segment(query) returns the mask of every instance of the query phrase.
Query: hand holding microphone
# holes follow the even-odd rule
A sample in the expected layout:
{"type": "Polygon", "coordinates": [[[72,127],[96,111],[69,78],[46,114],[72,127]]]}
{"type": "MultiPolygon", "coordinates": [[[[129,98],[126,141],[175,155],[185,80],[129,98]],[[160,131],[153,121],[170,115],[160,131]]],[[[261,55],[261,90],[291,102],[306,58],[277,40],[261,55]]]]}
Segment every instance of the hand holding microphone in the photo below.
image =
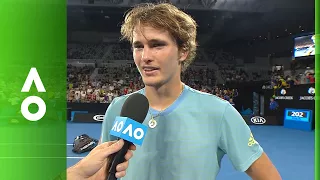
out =
{"type": "MultiPolygon", "coordinates": [[[[75,165],[67,169],[67,179],[70,180],[100,180],[104,180],[106,175],[106,163],[109,159],[110,155],[117,152],[122,148],[124,144],[123,140],[116,141],[106,142],[99,145],[90,152],[85,158],[80,161],[75,165]]],[[[135,150],[135,145],[131,145],[124,157],[125,161],[122,163],[117,165],[115,174],[116,178],[120,178],[125,176],[125,172],[128,167],[129,160],[133,155],[131,150],[135,150]]]]}
{"type": "Polygon", "coordinates": [[[109,134],[118,138],[118,141],[106,142],[99,145],[95,148],[83,159],[73,166],[67,169],[67,180],[114,180],[125,176],[129,163],[129,159],[134,155],[131,150],[135,150],[136,146],[133,144],[142,145],[147,130],[147,126],[141,124],[144,120],[149,109],[149,103],[146,97],[141,94],[136,93],[128,97],[123,106],[120,115],[115,120],[112,128],[109,134]]]}
{"type": "Polygon", "coordinates": [[[110,135],[117,137],[119,139],[123,139],[124,143],[123,147],[117,152],[110,156],[110,161],[107,162],[106,175],[105,180],[117,180],[117,166],[125,161],[125,155],[131,145],[135,144],[141,146],[145,136],[148,128],[144,125],[142,123],[147,115],[149,108],[149,103],[147,99],[143,94],[135,93],[130,96],[125,101],[121,110],[120,116],[116,117],[111,130],[110,131],[110,135]]]}

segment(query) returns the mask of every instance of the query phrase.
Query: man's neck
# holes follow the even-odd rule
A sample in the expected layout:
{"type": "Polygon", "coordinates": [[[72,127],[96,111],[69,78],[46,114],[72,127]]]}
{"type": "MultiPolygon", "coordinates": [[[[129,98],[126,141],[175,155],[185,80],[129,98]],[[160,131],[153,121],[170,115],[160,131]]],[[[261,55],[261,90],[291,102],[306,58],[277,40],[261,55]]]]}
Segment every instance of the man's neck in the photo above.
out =
{"type": "Polygon", "coordinates": [[[184,87],[182,82],[180,81],[176,83],[172,83],[164,85],[158,88],[149,86],[146,86],[145,90],[147,99],[148,99],[150,107],[151,107],[156,110],[161,111],[165,110],[167,108],[180,96],[182,92],[184,87]]]}

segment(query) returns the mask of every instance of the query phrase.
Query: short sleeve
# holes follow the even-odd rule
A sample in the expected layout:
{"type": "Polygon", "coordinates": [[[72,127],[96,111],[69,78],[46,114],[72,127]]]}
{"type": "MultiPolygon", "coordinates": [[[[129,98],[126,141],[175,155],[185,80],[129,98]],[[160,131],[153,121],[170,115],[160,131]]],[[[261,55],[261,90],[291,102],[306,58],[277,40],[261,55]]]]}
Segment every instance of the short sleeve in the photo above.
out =
{"type": "Polygon", "coordinates": [[[262,155],[263,151],[262,147],[259,144],[254,138],[249,127],[244,120],[238,111],[228,103],[224,112],[221,125],[221,134],[219,144],[219,148],[227,154],[233,165],[236,170],[243,172],[247,170],[252,164],[254,162],[262,155]]]}
{"type": "Polygon", "coordinates": [[[116,138],[110,135],[109,136],[109,132],[117,114],[115,106],[115,103],[116,99],[114,99],[110,104],[107,109],[105,114],[104,119],[102,123],[101,141],[102,142],[104,142],[116,140],[116,138]]]}

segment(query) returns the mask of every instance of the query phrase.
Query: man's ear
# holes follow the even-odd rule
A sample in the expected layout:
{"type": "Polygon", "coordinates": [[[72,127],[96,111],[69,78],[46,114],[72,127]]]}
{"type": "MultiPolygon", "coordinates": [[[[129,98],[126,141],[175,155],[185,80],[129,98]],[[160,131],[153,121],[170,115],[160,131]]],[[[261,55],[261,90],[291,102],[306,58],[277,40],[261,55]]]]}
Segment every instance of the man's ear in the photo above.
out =
{"type": "Polygon", "coordinates": [[[182,62],[185,60],[186,60],[187,56],[188,58],[189,51],[187,51],[184,47],[179,53],[179,61],[182,62]]]}

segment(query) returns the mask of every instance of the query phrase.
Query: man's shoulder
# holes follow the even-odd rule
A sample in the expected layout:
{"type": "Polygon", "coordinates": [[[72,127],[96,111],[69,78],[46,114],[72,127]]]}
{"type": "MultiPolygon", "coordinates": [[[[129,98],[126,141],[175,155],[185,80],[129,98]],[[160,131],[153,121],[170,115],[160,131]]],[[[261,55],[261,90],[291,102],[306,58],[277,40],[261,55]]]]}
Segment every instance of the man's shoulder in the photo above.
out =
{"type": "Polygon", "coordinates": [[[199,99],[201,103],[206,103],[211,106],[214,105],[219,106],[228,104],[229,102],[215,95],[208,93],[197,90],[192,88],[188,86],[187,85],[187,90],[188,90],[190,94],[190,98],[195,99],[199,99]]]}

